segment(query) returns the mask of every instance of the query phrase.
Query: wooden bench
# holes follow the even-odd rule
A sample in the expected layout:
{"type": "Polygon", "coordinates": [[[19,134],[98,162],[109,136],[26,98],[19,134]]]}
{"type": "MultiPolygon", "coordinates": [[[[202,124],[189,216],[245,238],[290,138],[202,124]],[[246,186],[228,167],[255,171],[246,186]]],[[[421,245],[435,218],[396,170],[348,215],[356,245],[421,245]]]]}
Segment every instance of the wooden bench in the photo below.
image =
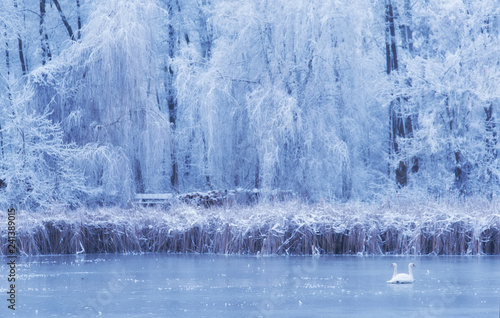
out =
{"type": "MultiPolygon", "coordinates": [[[[180,194],[166,193],[137,193],[134,197],[134,203],[146,205],[167,204],[175,202],[208,207],[217,206],[221,206],[225,204],[233,205],[234,204],[252,204],[258,202],[261,193],[258,189],[248,190],[239,188],[235,190],[225,190],[202,192],[196,192],[180,194]]],[[[294,194],[291,190],[273,190],[267,194],[268,198],[274,201],[285,201],[286,199],[293,198],[294,194]]]]}
{"type": "Polygon", "coordinates": [[[134,198],[134,202],[142,204],[158,204],[167,203],[173,199],[175,196],[171,193],[159,193],[155,194],[137,193],[134,198]]]}

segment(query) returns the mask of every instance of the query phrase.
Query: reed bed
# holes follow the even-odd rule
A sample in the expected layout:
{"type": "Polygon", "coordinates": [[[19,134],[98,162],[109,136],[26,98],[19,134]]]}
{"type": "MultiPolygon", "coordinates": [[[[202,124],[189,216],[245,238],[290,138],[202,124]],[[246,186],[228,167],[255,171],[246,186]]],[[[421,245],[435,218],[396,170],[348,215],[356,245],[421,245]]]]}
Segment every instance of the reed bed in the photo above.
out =
{"type": "MultiPolygon", "coordinates": [[[[498,204],[474,204],[431,203],[423,204],[387,204],[376,206],[364,204],[306,204],[296,201],[288,202],[260,203],[253,206],[226,206],[207,208],[181,204],[174,206],[136,207],[129,209],[110,208],[70,211],[59,209],[35,213],[18,211],[16,216],[17,230],[17,247],[20,254],[130,253],[154,252],[159,253],[195,253],[295,255],[346,254],[379,255],[385,254],[398,255],[463,255],[500,254],[500,217],[498,204]]],[[[6,213],[0,216],[1,236],[1,252],[4,256],[7,252],[6,213]]]]}

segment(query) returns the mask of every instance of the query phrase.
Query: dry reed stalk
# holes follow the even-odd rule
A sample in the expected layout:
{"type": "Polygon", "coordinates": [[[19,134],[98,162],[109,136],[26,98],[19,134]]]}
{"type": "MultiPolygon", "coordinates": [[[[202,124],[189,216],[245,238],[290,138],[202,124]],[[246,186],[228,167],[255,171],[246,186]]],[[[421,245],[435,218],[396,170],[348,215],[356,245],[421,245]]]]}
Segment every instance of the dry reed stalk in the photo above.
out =
{"type": "MultiPolygon", "coordinates": [[[[228,213],[220,209],[195,210],[187,209],[154,211],[146,217],[144,211],[126,211],[128,219],[119,218],[120,214],[79,213],[80,217],[70,221],[63,213],[59,218],[53,215],[49,219],[41,217],[20,228],[18,235],[18,250],[24,254],[64,254],[84,251],[88,253],[143,252],[207,253],[240,254],[244,253],[281,254],[299,254],[303,255],[320,254],[422,254],[454,255],[500,254],[500,216],[493,214],[487,218],[478,219],[471,216],[439,214],[432,211],[422,216],[416,212],[395,211],[402,216],[396,220],[381,217],[351,218],[346,214],[322,208],[323,218],[314,219],[291,206],[291,212],[279,212],[277,217],[259,215],[259,210],[249,212],[245,210],[228,213]],[[254,223],[238,223],[239,219],[233,217],[233,213],[257,213],[254,223]],[[201,218],[198,222],[191,226],[186,221],[192,218],[201,218]],[[423,219],[423,223],[416,222],[419,216],[423,219]]],[[[7,247],[5,232],[1,232],[1,252],[5,255],[7,247]]]]}

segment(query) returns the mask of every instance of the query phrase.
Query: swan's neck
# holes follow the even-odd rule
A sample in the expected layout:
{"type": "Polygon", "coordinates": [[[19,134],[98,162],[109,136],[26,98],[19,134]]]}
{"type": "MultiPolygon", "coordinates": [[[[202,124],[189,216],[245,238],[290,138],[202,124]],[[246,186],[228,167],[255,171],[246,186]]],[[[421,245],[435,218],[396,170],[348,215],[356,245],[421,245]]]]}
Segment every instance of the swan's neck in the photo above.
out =
{"type": "Polygon", "coordinates": [[[395,277],[397,274],[397,264],[394,265],[393,277],[395,277]]]}
{"type": "Polygon", "coordinates": [[[409,264],[409,275],[412,279],[413,277],[412,266],[413,265],[409,264]]]}

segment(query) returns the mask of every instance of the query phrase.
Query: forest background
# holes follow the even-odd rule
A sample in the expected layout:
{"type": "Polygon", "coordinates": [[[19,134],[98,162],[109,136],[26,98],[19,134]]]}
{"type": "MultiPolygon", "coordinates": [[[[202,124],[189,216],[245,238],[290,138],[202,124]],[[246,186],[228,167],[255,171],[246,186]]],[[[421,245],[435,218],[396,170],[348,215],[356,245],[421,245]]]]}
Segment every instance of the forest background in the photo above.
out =
{"type": "Polygon", "coordinates": [[[0,3],[0,131],[0,206],[15,206],[30,210],[61,207],[126,205],[136,193],[177,193],[232,189],[258,189],[264,198],[273,191],[291,191],[304,202],[381,202],[397,199],[422,202],[466,200],[494,201],[499,191],[498,114],[500,103],[500,2],[492,0],[356,0],[352,1],[286,0],[7,0],[0,3]]]}

